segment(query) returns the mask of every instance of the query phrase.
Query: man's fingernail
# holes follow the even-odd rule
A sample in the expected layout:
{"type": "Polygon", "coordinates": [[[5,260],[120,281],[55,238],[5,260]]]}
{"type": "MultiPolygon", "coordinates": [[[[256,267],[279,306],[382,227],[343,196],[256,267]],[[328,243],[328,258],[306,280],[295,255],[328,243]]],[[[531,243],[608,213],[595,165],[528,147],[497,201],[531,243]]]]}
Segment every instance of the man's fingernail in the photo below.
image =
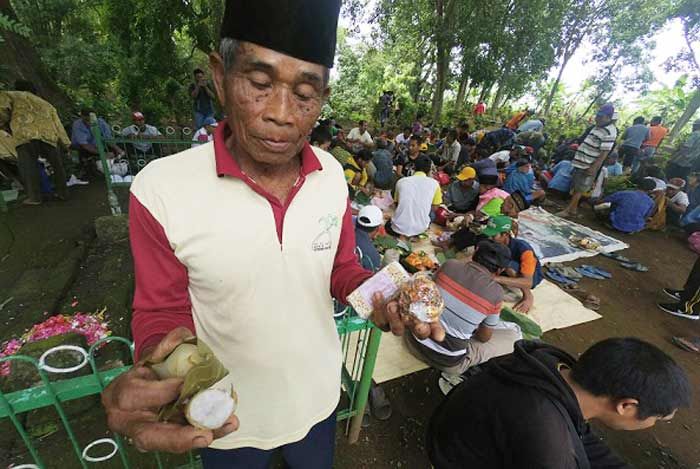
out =
{"type": "Polygon", "coordinates": [[[202,437],[196,437],[193,441],[194,447],[197,448],[204,448],[208,447],[209,444],[206,438],[202,437]]]}

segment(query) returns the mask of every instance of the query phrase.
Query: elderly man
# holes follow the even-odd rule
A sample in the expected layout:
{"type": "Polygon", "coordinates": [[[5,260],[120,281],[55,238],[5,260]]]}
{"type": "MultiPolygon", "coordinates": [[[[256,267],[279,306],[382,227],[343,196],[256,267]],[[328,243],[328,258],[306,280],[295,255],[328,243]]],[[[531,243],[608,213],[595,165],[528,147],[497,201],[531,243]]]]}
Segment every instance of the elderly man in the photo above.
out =
{"type": "Polygon", "coordinates": [[[479,184],[476,180],[476,171],[470,167],[464,167],[456,177],[456,180],[449,185],[445,193],[445,202],[450,210],[459,213],[465,213],[475,209],[479,198],[479,184]]]}
{"type": "MultiPolygon", "coordinates": [[[[146,123],[144,114],[138,111],[132,113],[132,118],[133,124],[123,129],[121,133],[123,137],[140,140],[156,139],[162,135],[156,127],[146,123]]],[[[129,154],[136,155],[153,154],[160,155],[160,145],[141,141],[127,144],[127,150],[129,154]]]]}
{"type": "MultiPolygon", "coordinates": [[[[280,449],[288,465],[294,468],[332,468],[336,411],[340,390],[341,349],[332,315],[332,295],[342,302],[372,274],[361,267],[356,256],[354,230],[342,168],[329,153],[311,147],[306,140],[330,91],[328,83],[334,52],[340,0],[227,0],[218,52],[209,56],[215,88],[227,119],[217,127],[213,143],[154,161],[141,171],[131,186],[130,233],[136,280],[132,328],[138,365],[112,382],[102,395],[111,429],[133,439],[138,449],[181,452],[200,447],[204,468],[267,468],[274,450],[280,449]],[[206,342],[231,374],[221,383],[234,386],[239,397],[238,413],[218,430],[204,430],[176,422],[158,423],[155,409],[177,397],[182,380],[156,381],[153,373],[142,365],[144,358],[161,359],[191,334],[206,342]]],[[[386,302],[375,293],[373,321],[381,328],[402,336],[406,325],[421,337],[444,338],[441,326],[406,321],[396,302],[386,302]]]]}

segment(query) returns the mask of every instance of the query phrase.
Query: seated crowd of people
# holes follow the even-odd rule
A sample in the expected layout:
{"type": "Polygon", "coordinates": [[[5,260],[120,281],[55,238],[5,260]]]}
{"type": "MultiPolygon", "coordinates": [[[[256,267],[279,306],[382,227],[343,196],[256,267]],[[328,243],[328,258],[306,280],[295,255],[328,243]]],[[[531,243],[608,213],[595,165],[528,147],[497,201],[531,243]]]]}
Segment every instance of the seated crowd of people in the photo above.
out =
{"type": "MultiPolygon", "coordinates": [[[[545,199],[546,194],[571,195],[576,199],[562,215],[574,215],[583,196],[591,200],[596,213],[617,230],[635,233],[655,222],[681,223],[700,182],[695,173],[665,181],[654,165],[640,163],[632,179],[639,188],[604,195],[606,177],[622,176],[625,170],[615,154],[614,109],[608,104],[599,110],[595,122],[581,138],[560,142],[552,158],[542,159],[544,121],[527,110],[517,114],[502,129],[471,131],[464,122],[454,129],[442,129],[438,135],[428,129],[408,127],[397,133],[385,129],[372,136],[364,120],[347,133],[331,120],[321,121],[309,136],[312,144],[330,152],[343,167],[351,200],[379,198],[377,205],[361,203],[355,213],[357,248],[364,268],[377,271],[383,261],[372,241],[381,233],[404,240],[424,235],[433,222],[448,228],[434,244],[444,250],[469,251],[465,260],[446,260],[435,273],[435,282],[446,304],[440,322],[445,331],[445,340],[419,339],[408,331],[403,337],[407,349],[415,357],[441,372],[438,385],[447,398],[432,416],[428,432],[428,450],[433,467],[628,467],[594,435],[587,422],[593,418],[612,428],[632,430],[647,428],[659,421],[671,419],[677,408],[688,405],[689,385],[681,368],[655,347],[636,339],[609,339],[594,345],[577,360],[558,348],[522,340],[521,327],[501,318],[506,287],[521,291],[522,296],[513,309],[526,314],[534,304],[533,290],[543,279],[542,268],[533,248],[518,236],[518,214],[545,199]]],[[[387,398],[378,386],[372,386],[369,405],[376,418],[385,419],[392,413],[387,398]]]]}

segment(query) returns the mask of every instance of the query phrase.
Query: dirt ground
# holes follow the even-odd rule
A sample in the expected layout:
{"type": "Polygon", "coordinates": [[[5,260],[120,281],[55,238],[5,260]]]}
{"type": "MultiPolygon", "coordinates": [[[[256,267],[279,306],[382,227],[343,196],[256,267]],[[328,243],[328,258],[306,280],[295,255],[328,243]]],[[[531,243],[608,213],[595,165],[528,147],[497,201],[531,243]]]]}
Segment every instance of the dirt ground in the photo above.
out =
{"type": "MultiPolygon", "coordinates": [[[[40,207],[13,207],[8,214],[0,214],[0,305],[11,294],[16,297],[0,310],[0,343],[45,317],[44,312],[66,311],[75,295],[80,303],[79,310],[90,311],[108,303],[115,331],[124,335],[128,329],[128,303],[123,299],[130,294],[126,286],[131,281],[130,262],[126,245],[113,246],[108,249],[96,249],[92,225],[95,217],[107,214],[104,190],[98,183],[75,189],[69,202],[63,203],[52,202],[40,207]],[[51,275],[60,270],[64,275],[51,275]]],[[[650,267],[647,273],[631,272],[620,267],[612,260],[598,256],[581,261],[603,267],[614,275],[608,281],[582,280],[582,287],[601,298],[600,320],[545,334],[544,339],[576,355],[598,340],[612,336],[636,336],[654,343],[675,358],[687,370],[695,390],[700,388],[700,357],[678,349],[668,341],[672,335],[700,335],[700,324],[668,315],[656,308],[655,302],[665,300],[660,289],[667,287],[681,288],[696,255],[690,251],[679,233],[644,233],[629,236],[609,233],[631,245],[623,254],[650,267]]],[[[430,468],[424,449],[425,428],[432,412],[442,398],[434,371],[427,370],[383,384],[392,402],[394,414],[387,422],[372,421],[370,427],[363,430],[358,445],[348,445],[344,436],[345,422],[338,424],[336,468],[430,468]]],[[[696,393],[693,399],[693,408],[681,410],[673,421],[642,432],[613,432],[602,429],[600,433],[616,451],[634,466],[640,468],[700,468],[700,396],[696,393]]],[[[80,418],[94,434],[104,432],[88,424],[100,410],[97,406],[94,411],[80,418]]],[[[0,446],[0,465],[9,463],[6,447],[0,446]]],[[[590,217],[581,221],[602,231],[609,232],[590,217]]],[[[64,458],[56,457],[50,467],[75,467],[58,461],[64,458]]],[[[139,467],[151,467],[148,462],[139,467]]]]}

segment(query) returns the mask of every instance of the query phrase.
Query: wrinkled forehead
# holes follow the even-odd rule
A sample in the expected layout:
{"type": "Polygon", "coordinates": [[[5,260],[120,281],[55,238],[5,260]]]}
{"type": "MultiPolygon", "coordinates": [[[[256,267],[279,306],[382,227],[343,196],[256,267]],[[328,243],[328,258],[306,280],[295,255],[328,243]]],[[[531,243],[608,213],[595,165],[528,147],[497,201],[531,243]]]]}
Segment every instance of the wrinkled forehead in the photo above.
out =
{"type": "Polygon", "coordinates": [[[324,77],[327,73],[326,66],[302,60],[274,50],[249,42],[241,42],[237,51],[234,69],[241,72],[261,71],[277,78],[293,81],[303,80],[320,84],[324,85],[324,77]]]}

